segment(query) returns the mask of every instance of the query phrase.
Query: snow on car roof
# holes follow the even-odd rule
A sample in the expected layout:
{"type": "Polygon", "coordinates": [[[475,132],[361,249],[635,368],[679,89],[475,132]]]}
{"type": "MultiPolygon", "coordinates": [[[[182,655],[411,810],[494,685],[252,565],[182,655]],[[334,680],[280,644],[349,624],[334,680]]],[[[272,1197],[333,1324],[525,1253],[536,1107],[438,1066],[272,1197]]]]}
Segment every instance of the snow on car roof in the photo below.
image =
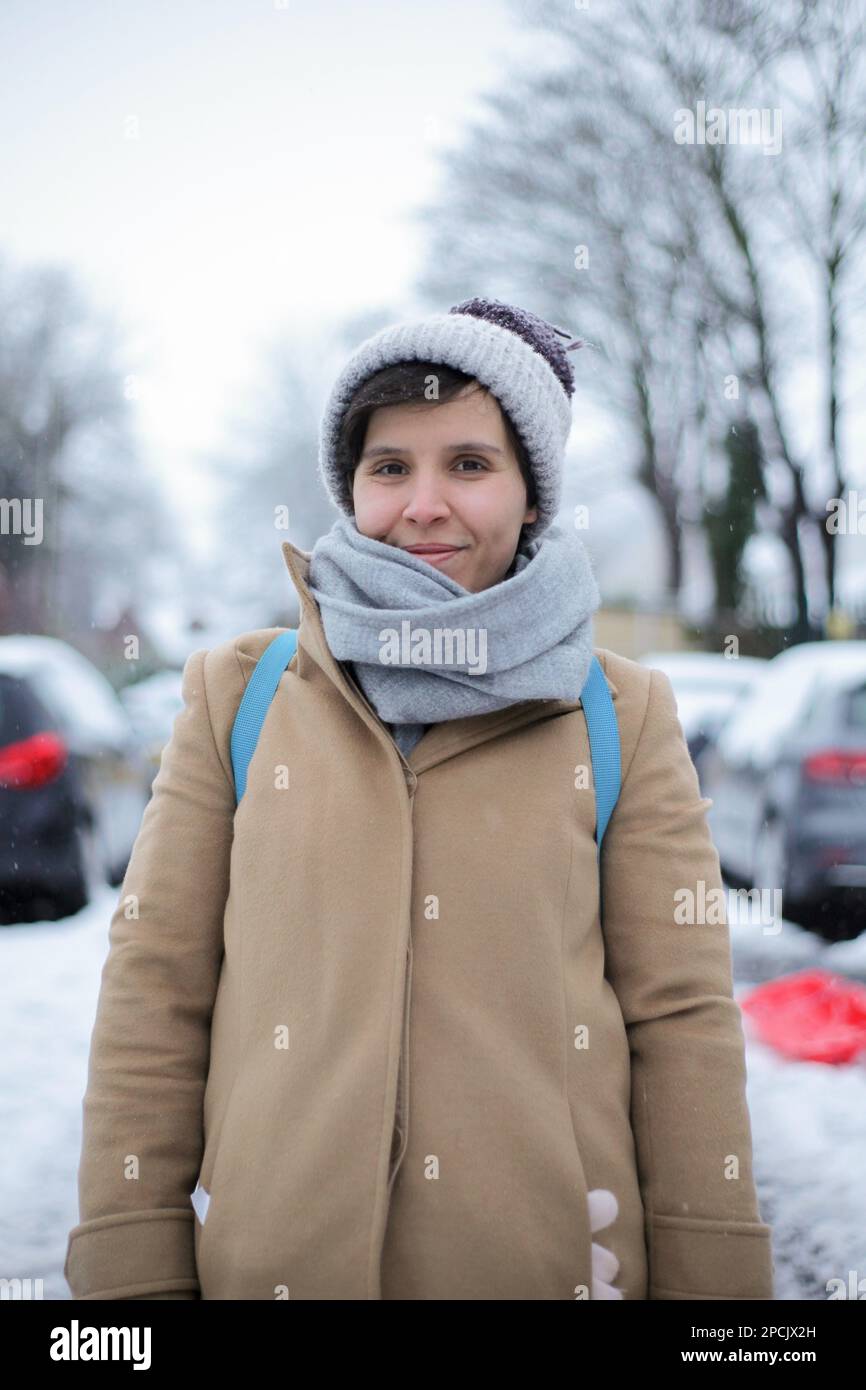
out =
{"type": "Polygon", "coordinates": [[[110,682],[83,654],[63,640],[41,635],[16,634],[0,637],[0,670],[27,678],[52,716],[57,719],[61,731],[82,745],[120,745],[130,737],[131,723],[110,682]]]}

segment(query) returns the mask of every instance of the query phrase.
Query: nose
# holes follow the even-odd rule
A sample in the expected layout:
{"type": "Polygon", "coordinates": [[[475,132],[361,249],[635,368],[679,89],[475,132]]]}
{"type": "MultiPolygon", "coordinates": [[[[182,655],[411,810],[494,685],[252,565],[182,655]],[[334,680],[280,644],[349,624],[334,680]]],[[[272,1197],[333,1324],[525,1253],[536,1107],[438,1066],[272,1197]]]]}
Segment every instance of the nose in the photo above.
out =
{"type": "Polygon", "coordinates": [[[417,525],[423,527],[429,526],[431,522],[450,515],[450,509],[446,499],[443,481],[436,469],[426,471],[421,470],[412,478],[409,488],[409,497],[403,512],[404,519],[413,521],[417,525]]]}

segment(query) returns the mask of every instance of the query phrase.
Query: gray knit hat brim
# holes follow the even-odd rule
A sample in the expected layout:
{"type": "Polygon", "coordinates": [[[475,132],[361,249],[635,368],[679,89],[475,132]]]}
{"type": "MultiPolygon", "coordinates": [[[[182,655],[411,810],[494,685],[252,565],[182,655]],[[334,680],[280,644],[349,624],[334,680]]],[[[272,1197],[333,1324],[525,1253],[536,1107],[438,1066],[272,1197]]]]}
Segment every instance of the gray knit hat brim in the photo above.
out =
{"type": "Polygon", "coordinates": [[[349,517],[354,516],[348,460],[339,456],[339,437],[342,420],[359,385],[383,368],[407,361],[428,361],[450,366],[477,379],[493,393],[519,433],[528,453],[536,487],[538,520],[525,526],[525,540],[535,540],[554,522],[560,507],[565,449],[572,422],[571,402],[547,359],[510,329],[471,315],[451,312],[387,326],[362,343],[348,360],[332,387],[323,415],[319,443],[319,473],[332,502],[349,517]]]}

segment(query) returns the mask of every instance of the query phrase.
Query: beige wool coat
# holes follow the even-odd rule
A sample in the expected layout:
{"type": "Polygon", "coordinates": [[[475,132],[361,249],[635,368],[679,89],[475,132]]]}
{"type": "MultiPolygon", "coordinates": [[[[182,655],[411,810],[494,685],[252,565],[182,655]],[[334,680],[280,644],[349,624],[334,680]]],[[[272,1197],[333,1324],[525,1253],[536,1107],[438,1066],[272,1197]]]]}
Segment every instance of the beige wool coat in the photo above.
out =
{"type": "Polygon", "coordinates": [[[80,1220],[69,1235],[65,1272],[74,1298],[591,1300],[593,1240],[619,1261],[614,1285],[625,1299],[772,1299],[771,1229],[761,1220],[754,1183],[741,1016],[733,996],[728,925],[678,922],[675,893],[721,888],[719,863],[667,675],[596,647],[614,701],[622,746],[622,790],[603,843],[601,921],[590,750],[580,701],[537,700],[432,726],[406,760],[354,681],[330,653],[308,581],[309,554],[286,542],[282,551],[301,603],[298,651],[280,680],[237,807],[230,749],[233,719],[255,663],[279,629],[259,629],[190,656],[183,671],[184,704],[166,746],[113,916],[90,1051],[79,1174],[80,1220]],[[619,1207],[614,1223],[592,1236],[586,1198],[593,1188],[612,1191],[619,1207]]]}

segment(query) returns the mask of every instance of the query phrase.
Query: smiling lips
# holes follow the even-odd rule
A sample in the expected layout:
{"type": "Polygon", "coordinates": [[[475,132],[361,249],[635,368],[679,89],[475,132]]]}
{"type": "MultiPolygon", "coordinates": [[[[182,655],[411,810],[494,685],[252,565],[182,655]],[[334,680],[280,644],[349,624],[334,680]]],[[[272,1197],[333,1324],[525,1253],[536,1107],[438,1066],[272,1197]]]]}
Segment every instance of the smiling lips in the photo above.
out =
{"type": "Polygon", "coordinates": [[[452,553],[462,547],[437,544],[431,544],[406,547],[407,552],[420,555],[437,554],[443,554],[452,553]]]}
{"type": "Polygon", "coordinates": [[[415,555],[426,560],[429,565],[435,568],[451,559],[465,547],[449,546],[438,544],[427,544],[418,546],[406,547],[407,552],[415,555]]]}

